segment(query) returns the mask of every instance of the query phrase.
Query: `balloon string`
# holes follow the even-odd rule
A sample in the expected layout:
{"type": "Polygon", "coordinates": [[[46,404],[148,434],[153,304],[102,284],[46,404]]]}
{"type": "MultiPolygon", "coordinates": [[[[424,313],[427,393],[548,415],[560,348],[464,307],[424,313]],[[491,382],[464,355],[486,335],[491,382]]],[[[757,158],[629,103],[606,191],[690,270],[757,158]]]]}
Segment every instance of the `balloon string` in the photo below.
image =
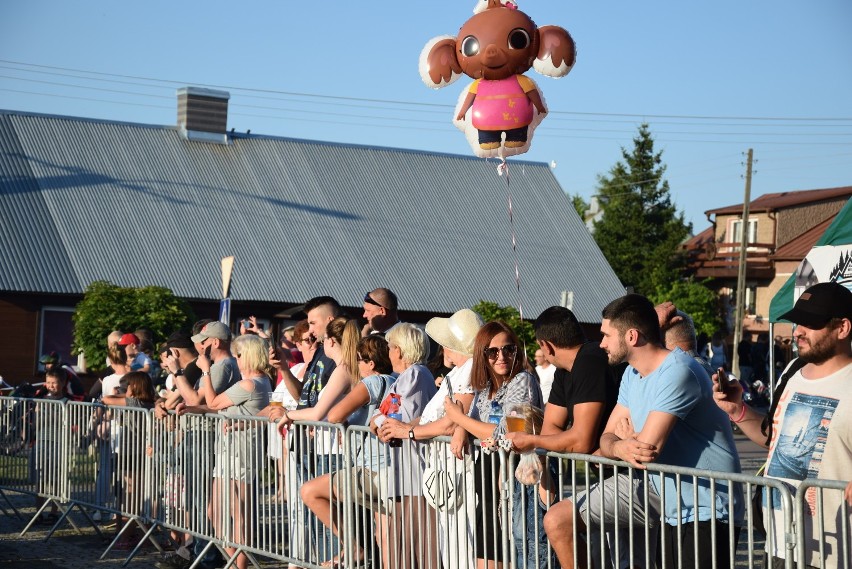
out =
{"type": "Polygon", "coordinates": [[[497,166],[498,175],[502,176],[505,174],[508,205],[508,213],[511,232],[515,277],[515,282],[517,294],[517,302],[520,319],[523,320],[523,314],[518,256],[517,249],[517,241],[513,217],[513,205],[510,184],[509,168],[505,158],[501,157],[501,163],[497,166]]]}

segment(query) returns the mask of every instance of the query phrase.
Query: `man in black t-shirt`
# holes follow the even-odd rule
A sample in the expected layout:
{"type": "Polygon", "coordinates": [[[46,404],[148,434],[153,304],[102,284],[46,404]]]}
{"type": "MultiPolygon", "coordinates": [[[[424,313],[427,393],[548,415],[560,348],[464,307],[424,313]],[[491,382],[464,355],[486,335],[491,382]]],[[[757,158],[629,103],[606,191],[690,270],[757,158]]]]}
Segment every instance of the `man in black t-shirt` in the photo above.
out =
{"type": "MultiPolygon", "coordinates": [[[[557,367],[550,396],[545,408],[541,434],[509,433],[505,437],[511,440],[516,450],[523,452],[538,448],[554,451],[591,454],[598,448],[600,437],[617,399],[617,384],[606,354],[596,343],[588,342],[576,316],[567,308],[555,306],[547,309],[539,316],[534,325],[536,338],[546,359],[557,367]]],[[[563,500],[550,508],[544,519],[544,528],[562,567],[573,567],[573,543],[571,522],[574,505],[568,500],[563,500]]]]}

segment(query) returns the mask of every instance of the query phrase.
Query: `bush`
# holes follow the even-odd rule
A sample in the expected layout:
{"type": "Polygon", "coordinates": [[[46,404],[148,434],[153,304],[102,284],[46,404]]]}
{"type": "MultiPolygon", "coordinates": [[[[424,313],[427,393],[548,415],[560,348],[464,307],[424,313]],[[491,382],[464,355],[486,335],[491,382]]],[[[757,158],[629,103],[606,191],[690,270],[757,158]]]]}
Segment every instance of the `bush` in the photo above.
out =
{"type": "Polygon", "coordinates": [[[529,360],[534,365],[533,357],[538,345],[535,339],[533,324],[531,322],[521,319],[519,312],[516,308],[510,306],[502,307],[495,302],[485,301],[481,301],[472,307],[473,311],[480,315],[485,322],[496,320],[502,321],[514,330],[519,339],[524,346],[529,360]]]}
{"type": "Polygon", "coordinates": [[[176,297],[169,289],[152,286],[137,288],[120,287],[105,281],[95,281],[88,286],[81,301],[77,306],[73,319],[75,325],[73,349],[75,353],[85,353],[88,370],[97,372],[105,368],[107,353],[106,338],[113,330],[132,331],[143,327],[152,330],[154,342],[160,341],[176,330],[189,326],[196,319],[187,302],[176,297]]]}

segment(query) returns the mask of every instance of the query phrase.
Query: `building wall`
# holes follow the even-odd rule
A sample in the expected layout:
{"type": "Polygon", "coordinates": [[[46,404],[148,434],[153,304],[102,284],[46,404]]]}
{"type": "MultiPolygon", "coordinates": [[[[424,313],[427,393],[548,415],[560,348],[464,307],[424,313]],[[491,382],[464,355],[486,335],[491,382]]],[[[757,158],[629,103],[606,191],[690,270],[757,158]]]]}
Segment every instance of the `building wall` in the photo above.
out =
{"type": "Polygon", "coordinates": [[[30,381],[35,377],[37,369],[37,361],[40,356],[37,352],[37,346],[39,315],[39,305],[32,300],[25,297],[15,298],[8,298],[0,299],[0,374],[8,383],[15,385],[23,381],[30,381]]]}
{"type": "Polygon", "coordinates": [[[847,202],[847,198],[842,197],[837,199],[816,203],[789,207],[777,212],[778,224],[778,233],[776,247],[780,247],[787,243],[824,220],[837,214],[847,202]]]}
{"type": "MultiPolygon", "coordinates": [[[[775,236],[775,220],[771,218],[768,213],[755,213],[749,215],[749,219],[757,219],[757,242],[765,244],[774,242],[775,236]]],[[[715,236],[716,242],[732,242],[733,236],[728,234],[731,220],[740,220],[742,217],[741,213],[736,215],[719,215],[716,219],[715,236]]]]}

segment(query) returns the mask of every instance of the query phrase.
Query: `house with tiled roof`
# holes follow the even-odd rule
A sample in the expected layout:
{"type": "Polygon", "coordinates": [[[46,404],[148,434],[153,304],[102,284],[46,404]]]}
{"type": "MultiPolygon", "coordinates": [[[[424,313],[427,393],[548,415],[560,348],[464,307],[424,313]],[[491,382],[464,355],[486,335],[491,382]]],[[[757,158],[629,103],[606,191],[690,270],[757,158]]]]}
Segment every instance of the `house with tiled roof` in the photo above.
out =
{"type": "Polygon", "coordinates": [[[100,279],[125,287],[161,286],[190,301],[198,317],[216,317],[222,294],[221,259],[235,257],[230,289],[232,322],[253,314],[272,325],[294,315],[308,298],[330,294],[359,317],[365,292],[384,286],[398,294],[402,319],[416,323],[488,300],[504,306],[522,306],[525,318],[534,318],[544,309],[569,297],[580,321],[597,327],[602,307],[625,291],[546,163],[510,160],[511,182],[497,174],[496,161],[449,154],[238,133],[227,129],[228,93],[190,88],[179,91],[178,125],[149,125],[0,110],[0,375],[11,381],[33,377],[39,354],[55,349],[69,358],[74,307],[89,284],[100,279]]]}
{"type": "MultiPolygon", "coordinates": [[[[768,332],[769,305],[772,299],[816,243],[852,195],[852,185],[835,188],[793,191],[765,194],[750,202],[747,232],[747,240],[744,331],[753,333],[768,332]]],[[[729,329],[733,332],[738,270],[743,227],[743,204],[735,204],[705,211],[712,225],[688,241],[685,246],[690,260],[690,268],[697,278],[712,278],[711,284],[719,293],[729,329]]],[[[789,335],[790,325],[776,324],[775,334],[789,335]]]]}

